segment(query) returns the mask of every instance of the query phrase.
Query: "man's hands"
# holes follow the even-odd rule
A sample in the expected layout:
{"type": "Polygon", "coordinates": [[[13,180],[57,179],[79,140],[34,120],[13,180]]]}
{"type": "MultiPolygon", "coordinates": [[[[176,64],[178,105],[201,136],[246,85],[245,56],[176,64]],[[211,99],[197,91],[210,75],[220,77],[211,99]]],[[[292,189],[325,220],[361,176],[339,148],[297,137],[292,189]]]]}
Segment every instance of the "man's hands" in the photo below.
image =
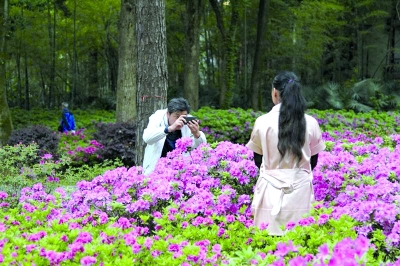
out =
{"type": "MultiPolygon", "coordinates": [[[[173,132],[177,130],[181,130],[181,129],[185,124],[186,120],[185,119],[186,115],[182,115],[177,119],[176,119],[174,123],[170,126],[169,125],[168,130],[169,132],[173,132]]],[[[187,126],[188,126],[191,132],[194,136],[195,138],[199,138],[200,136],[200,134],[198,120],[193,120],[188,122],[187,121],[187,126]]]]}
{"type": "Polygon", "coordinates": [[[198,120],[194,120],[187,122],[187,126],[188,126],[191,132],[194,136],[195,138],[199,138],[200,137],[200,133],[199,128],[198,120]]]}

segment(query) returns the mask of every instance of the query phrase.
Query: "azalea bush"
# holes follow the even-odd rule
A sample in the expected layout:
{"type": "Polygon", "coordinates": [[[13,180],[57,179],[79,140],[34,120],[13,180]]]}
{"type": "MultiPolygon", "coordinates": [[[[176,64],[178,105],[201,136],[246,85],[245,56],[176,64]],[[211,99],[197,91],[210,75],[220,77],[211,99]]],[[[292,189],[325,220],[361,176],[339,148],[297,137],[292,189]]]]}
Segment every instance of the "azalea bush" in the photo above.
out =
{"type": "Polygon", "coordinates": [[[340,265],[346,264],[393,265],[399,264],[399,244],[398,174],[397,170],[400,135],[393,135],[386,140],[344,133],[335,135],[323,134],[330,149],[321,153],[319,163],[315,171],[314,189],[316,198],[319,202],[308,216],[296,223],[290,223],[285,226],[287,233],[281,237],[269,236],[265,224],[258,228],[254,228],[250,208],[252,189],[259,172],[252,161],[252,152],[242,145],[225,142],[214,144],[204,144],[194,150],[190,149],[190,139],[178,140],[177,149],[158,161],[155,172],[144,177],[141,167],[111,169],[91,180],[77,182],[74,192],[68,193],[61,187],[51,194],[41,183],[22,189],[17,208],[7,205],[8,194],[3,192],[0,196],[2,206],[0,218],[1,244],[1,259],[4,263],[49,264],[71,263],[85,265],[123,265],[127,264],[196,265],[340,265]]]}
{"type": "Polygon", "coordinates": [[[259,111],[247,110],[239,108],[234,108],[227,110],[221,110],[208,107],[203,107],[192,114],[200,119],[200,123],[201,129],[205,134],[209,142],[227,141],[227,140],[233,143],[245,143],[249,139],[255,119],[263,113],[259,111]]]}
{"type": "MultiPolygon", "coordinates": [[[[290,222],[284,226],[286,234],[280,237],[268,236],[267,223],[258,228],[254,227],[250,206],[258,171],[253,161],[253,153],[242,144],[229,141],[210,142],[190,150],[191,139],[180,139],[175,150],[159,160],[153,173],[145,176],[141,167],[124,168],[118,160],[103,166],[81,163],[85,159],[95,162],[93,150],[100,148],[84,130],[72,135],[62,135],[61,153],[67,157],[57,158],[47,154],[37,160],[34,154],[18,146],[1,150],[6,163],[0,170],[10,178],[26,178],[21,173],[34,173],[37,178],[18,188],[18,194],[11,190],[0,192],[0,262],[6,265],[20,264],[33,265],[126,265],[137,264],[150,265],[400,265],[400,212],[399,208],[400,136],[396,132],[399,120],[394,112],[385,117],[372,113],[368,123],[375,120],[375,127],[364,124],[367,113],[359,117],[352,113],[331,114],[314,112],[324,130],[323,135],[327,148],[319,156],[318,164],[314,171],[314,189],[316,201],[309,215],[297,222],[290,222]],[[23,160],[11,159],[17,153],[27,157],[28,166],[23,160]]],[[[240,135],[229,134],[237,139],[240,135]]]]}

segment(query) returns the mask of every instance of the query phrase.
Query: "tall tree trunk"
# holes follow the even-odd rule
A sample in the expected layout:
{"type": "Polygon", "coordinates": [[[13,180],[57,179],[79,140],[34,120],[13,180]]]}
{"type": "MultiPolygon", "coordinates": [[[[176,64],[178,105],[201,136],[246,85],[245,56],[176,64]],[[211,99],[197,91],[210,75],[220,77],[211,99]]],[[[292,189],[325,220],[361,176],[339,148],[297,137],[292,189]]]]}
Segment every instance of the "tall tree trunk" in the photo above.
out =
{"type": "Polygon", "coordinates": [[[206,62],[206,66],[205,85],[207,89],[208,87],[208,89],[212,86],[213,88],[214,84],[213,72],[212,70],[214,66],[213,67],[212,60],[212,52],[211,45],[209,41],[209,34],[207,29],[204,29],[204,38],[205,44],[206,62]]]}
{"type": "Polygon", "coordinates": [[[220,2],[217,0],[209,0],[212,7],[216,16],[217,26],[220,32],[223,41],[221,55],[222,59],[221,63],[222,77],[220,80],[220,97],[219,102],[220,108],[224,109],[229,108],[232,102],[233,94],[233,89],[235,84],[234,79],[234,67],[236,51],[236,34],[238,21],[239,17],[238,8],[239,0],[232,0],[228,3],[231,5],[231,17],[229,27],[226,32],[225,27],[223,20],[222,6],[225,2],[220,2]]]}
{"type": "Polygon", "coordinates": [[[118,69],[118,50],[114,47],[112,42],[112,38],[110,34],[107,29],[106,40],[107,38],[106,48],[106,52],[108,68],[109,76],[109,89],[113,94],[116,93],[117,89],[118,69]]]}
{"type": "Polygon", "coordinates": [[[25,50],[24,58],[25,82],[25,108],[26,110],[30,110],[30,98],[29,96],[30,94],[29,78],[28,71],[28,66],[27,53],[25,50]]]}
{"type": "Polygon", "coordinates": [[[363,70],[364,64],[364,44],[362,32],[364,30],[362,24],[358,26],[357,33],[357,65],[358,75],[358,79],[361,80],[364,78],[364,68],[363,70]]]}
{"type": "MultiPolygon", "coordinates": [[[[387,70],[388,72],[392,72],[394,70],[394,66],[395,62],[394,63],[395,55],[395,43],[396,35],[395,37],[396,30],[395,26],[396,22],[397,11],[396,6],[395,0],[392,0],[392,5],[390,23],[389,33],[388,48],[388,58],[387,65],[389,65],[389,69],[388,67],[387,70]]],[[[400,20],[400,15],[397,19],[398,20],[400,20]]]]}
{"type": "Polygon", "coordinates": [[[121,8],[119,30],[120,37],[119,46],[119,58],[117,86],[117,95],[116,118],[117,122],[127,122],[132,123],[136,122],[137,113],[136,104],[136,62],[137,64],[135,25],[135,0],[121,0],[121,8]]]}
{"type": "Polygon", "coordinates": [[[13,129],[10,111],[7,100],[6,83],[5,85],[6,75],[6,58],[7,54],[6,49],[8,25],[8,0],[0,0],[0,36],[1,40],[0,47],[0,105],[0,146],[4,146],[7,142],[10,135],[13,129]]]}
{"type": "Polygon", "coordinates": [[[18,106],[21,108],[23,108],[23,103],[22,90],[22,86],[21,69],[21,59],[20,50],[18,50],[18,52],[15,56],[17,76],[17,80],[18,96],[18,106]]]}
{"type": "Polygon", "coordinates": [[[184,93],[185,97],[188,101],[192,108],[195,112],[199,107],[199,65],[200,45],[199,41],[200,25],[200,13],[203,0],[188,0],[186,6],[185,36],[185,51],[184,84],[184,93]]]}
{"type": "Polygon", "coordinates": [[[77,49],[76,28],[76,24],[77,0],[74,0],[73,23],[73,50],[72,71],[72,89],[70,93],[70,98],[69,100],[72,105],[75,101],[76,96],[77,92],[78,80],[78,62],[77,49]]]}
{"type": "Polygon", "coordinates": [[[93,48],[89,51],[88,58],[88,98],[89,102],[91,102],[99,98],[99,87],[98,66],[98,52],[96,47],[91,47],[93,48]]]}
{"type": "Polygon", "coordinates": [[[136,16],[137,58],[137,109],[136,146],[136,165],[142,165],[145,145],[142,136],[144,128],[147,126],[149,116],[158,109],[166,108],[167,102],[167,90],[168,82],[167,59],[166,33],[165,14],[165,0],[155,0],[151,1],[145,0],[137,0],[136,16]]]}
{"type": "Polygon", "coordinates": [[[260,77],[260,66],[262,54],[263,54],[262,47],[266,30],[267,22],[267,15],[269,3],[269,0],[260,0],[259,3],[257,30],[257,35],[256,39],[255,48],[254,58],[251,77],[250,87],[252,90],[252,108],[255,110],[261,110],[260,83],[259,81],[260,77]]]}
{"type": "Polygon", "coordinates": [[[48,108],[51,108],[53,104],[53,100],[55,91],[55,85],[56,51],[56,8],[55,1],[48,0],[47,3],[48,7],[47,11],[48,21],[49,46],[50,56],[51,61],[50,70],[50,74],[48,98],[48,102],[47,104],[48,108]],[[53,17],[52,19],[51,8],[53,5],[53,17]]]}

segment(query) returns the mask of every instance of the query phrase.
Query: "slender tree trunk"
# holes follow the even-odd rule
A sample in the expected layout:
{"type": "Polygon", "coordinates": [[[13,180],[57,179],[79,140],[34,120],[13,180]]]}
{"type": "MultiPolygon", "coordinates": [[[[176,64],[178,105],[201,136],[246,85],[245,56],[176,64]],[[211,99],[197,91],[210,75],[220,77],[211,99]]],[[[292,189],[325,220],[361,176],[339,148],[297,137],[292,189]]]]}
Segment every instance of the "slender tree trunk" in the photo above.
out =
{"type": "Polygon", "coordinates": [[[364,46],[363,37],[361,32],[363,29],[361,24],[357,30],[357,63],[358,75],[358,79],[361,80],[364,78],[364,72],[363,68],[364,60],[363,60],[364,55],[363,50],[364,52],[364,46]]]}
{"type": "Polygon", "coordinates": [[[207,29],[204,29],[204,37],[205,45],[206,63],[206,67],[205,84],[207,89],[211,89],[209,88],[214,85],[213,82],[212,70],[213,66],[212,63],[211,46],[209,42],[209,36],[207,29]]]}
{"type": "Polygon", "coordinates": [[[78,65],[77,48],[76,29],[76,24],[77,0],[74,0],[73,22],[73,51],[72,70],[72,80],[73,78],[72,85],[72,89],[70,93],[70,101],[72,105],[75,101],[76,96],[77,92],[78,80],[78,65]]]}
{"type": "Polygon", "coordinates": [[[261,110],[260,91],[260,81],[259,83],[260,75],[260,65],[263,53],[262,48],[263,43],[267,25],[267,15],[269,3],[269,0],[260,0],[259,3],[258,17],[257,30],[257,34],[255,46],[255,51],[254,55],[250,86],[252,90],[252,108],[255,110],[261,110]]]}
{"type": "Polygon", "coordinates": [[[155,0],[151,1],[145,0],[137,0],[136,16],[137,58],[137,106],[136,149],[136,165],[142,165],[145,144],[142,138],[143,130],[147,126],[149,116],[158,109],[166,108],[167,102],[167,91],[168,81],[166,35],[165,12],[165,0],[155,0]]]}
{"type": "Polygon", "coordinates": [[[46,98],[47,100],[46,91],[45,74],[44,75],[43,67],[40,67],[40,83],[41,87],[40,100],[41,106],[44,107],[46,106],[46,98]]]}
{"type": "Polygon", "coordinates": [[[1,40],[0,47],[0,105],[0,146],[6,145],[9,137],[13,129],[12,121],[10,112],[7,100],[7,96],[5,80],[6,80],[6,54],[7,56],[6,47],[7,40],[8,22],[8,0],[0,0],[0,36],[1,40]]]}
{"type": "Polygon", "coordinates": [[[186,6],[185,36],[185,56],[184,79],[184,93],[185,97],[188,101],[194,111],[196,111],[199,107],[199,65],[200,45],[199,41],[200,27],[200,13],[202,4],[202,0],[188,0],[186,6]]]}
{"type": "Polygon", "coordinates": [[[135,0],[121,0],[121,7],[119,31],[120,37],[118,68],[117,91],[117,99],[116,118],[117,122],[127,122],[132,123],[136,122],[137,113],[136,104],[136,62],[137,64],[135,25],[135,0]]]}
{"type": "Polygon", "coordinates": [[[239,17],[238,8],[239,0],[232,0],[229,2],[231,6],[231,14],[230,23],[227,31],[224,24],[223,19],[222,5],[226,2],[220,2],[216,0],[209,0],[212,7],[216,16],[217,26],[221,34],[223,42],[221,55],[222,57],[221,67],[223,77],[220,84],[220,108],[225,109],[230,107],[232,102],[233,94],[233,89],[235,84],[234,79],[234,67],[236,56],[236,34],[238,21],[239,17]]]}
{"type": "Polygon", "coordinates": [[[48,0],[47,3],[48,7],[47,8],[48,28],[50,53],[50,61],[51,59],[49,83],[48,101],[47,105],[49,109],[50,107],[51,109],[53,102],[55,87],[55,71],[56,65],[55,67],[56,59],[56,11],[55,0],[51,1],[52,0],[48,0]],[[52,19],[51,8],[53,5],[53,17],[52,19]]]}
{"type": "Polygon", "coordinates": [[[21,69],[21,56],[19,52],[21,50],[19,50],[15,57],[16,64],[17,78],[18,97],[18,106],[21,108],[23,108],[23,103],[22,90],[22,86],[21,69]]]}
{"type": "Polygon", "coordinates": [[[25,108],[26,110],[30,110],[30,96],[29,98],[30,92],[29,79],[28,70],[28,66],[27,53],[25,50],[24,56],[24,60],[25,84],[25,108]]]}
{"type": "Polygon", "coordinates": [[[111,39],[110,33],[108,31],[107,34],[107,44],[106,50],[108,67],[109,71],[109,89],[113,94],[116,93],[117,89],[118,69],[118,51],[113,45],[111,39]]]}
{"type": "Polygon", "coordinates": [[[93,47],[93,49],[89,51],[88,60],[88,67],[89,71],[88,76],[88,90],[89,102],[91,102],[99,98],[99,87],[98,66],[98,53],[97,48],[93,47]]]}
{"type": "MultiPolygon", "coordinates": [[[[395,35],[396,31],[395,25],[396,15],[397,17],[396,0],[392,0],[392,8],[390,21],[389,36],[389,45],[388,50],[389,52],[387,65],[391,65],[390,66],[387,70],[387,71],[391,72],[394,70],[394,66],[395,62],[394,63],[395,55],[395,39],[396,39],[395,35]]],[[[400,20],[400,17],[396,18],[400,20]]]]}

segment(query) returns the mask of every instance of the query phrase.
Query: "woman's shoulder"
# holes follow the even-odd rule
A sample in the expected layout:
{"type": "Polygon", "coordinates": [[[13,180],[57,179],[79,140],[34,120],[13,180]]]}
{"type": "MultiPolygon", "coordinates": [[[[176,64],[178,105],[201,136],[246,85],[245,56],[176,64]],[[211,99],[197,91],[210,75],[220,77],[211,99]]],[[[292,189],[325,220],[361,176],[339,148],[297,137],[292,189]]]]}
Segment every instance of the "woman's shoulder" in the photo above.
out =
{"type": "Polygon", "coordinates": [[[272,122],[273,121],[275,121],[274,116],[269,113],[265,114],[264,114],[260,116],[255,120],[255,124],[258,124],[265,125],[272,122]]]}
{"type": "Polygon", "coordinates": [[[318,125],[318,122],[316,118],[310,115],[306,114],[305,115],[305,116],[307,123],[317,123],[318,125]]]}

